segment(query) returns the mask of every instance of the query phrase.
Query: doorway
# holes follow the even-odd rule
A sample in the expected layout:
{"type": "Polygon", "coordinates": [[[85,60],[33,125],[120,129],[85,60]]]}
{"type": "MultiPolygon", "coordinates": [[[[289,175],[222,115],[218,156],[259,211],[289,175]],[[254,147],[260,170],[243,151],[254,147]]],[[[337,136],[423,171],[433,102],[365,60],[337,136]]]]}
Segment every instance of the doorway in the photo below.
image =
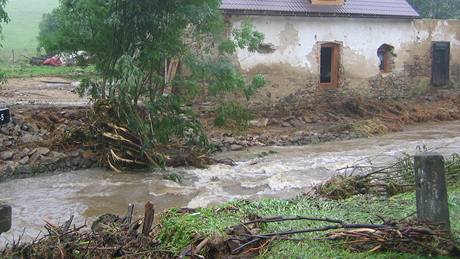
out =
{"type": "Polygon", "coordinates": [[[432,53],[432,86],[443,86],[449,84],[450,64],[449,66],[450,60],[450,42],[433,42],[432,53]]]}
{"type": "Polygon", "coordinates": [[[338,87],[339,77],[338,79],[339,73],[339,45],[331,43],[321,44],[320,63],[320,87],[338,87]]]}

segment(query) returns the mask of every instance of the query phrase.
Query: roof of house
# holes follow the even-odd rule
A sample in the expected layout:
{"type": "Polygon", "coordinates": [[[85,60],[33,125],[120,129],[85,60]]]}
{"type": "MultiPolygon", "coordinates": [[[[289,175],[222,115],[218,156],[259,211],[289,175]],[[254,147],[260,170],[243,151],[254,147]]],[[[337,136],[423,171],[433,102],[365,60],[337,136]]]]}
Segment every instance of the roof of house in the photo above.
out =
{"type": "Polygon", "coordinates": [[[221,6],[221,10],[228,13],[247,14],[278,15],[307,16],[353,16],[376,17],[388,17],[411,18],[416,18],[420,16],[415,9],[405,0],[346,0],[344,5],[313,5],[310,0],[222,0],[221,6]]]}

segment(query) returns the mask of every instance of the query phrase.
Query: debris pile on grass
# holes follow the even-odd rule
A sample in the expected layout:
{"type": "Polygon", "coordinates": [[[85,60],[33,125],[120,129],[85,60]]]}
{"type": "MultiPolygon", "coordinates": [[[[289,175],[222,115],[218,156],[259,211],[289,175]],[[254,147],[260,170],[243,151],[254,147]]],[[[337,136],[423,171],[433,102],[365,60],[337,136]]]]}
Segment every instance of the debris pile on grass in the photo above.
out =
{"type": "Polygon", "coordinates": [[[393,226],[376,228],[365,228],[342,231],[334,232],[327,234],[327,240],[342,241],[341,244],[353,251],[360,252],[392,251],[394,252],[414,254],[434,256],[451,256],[460,257],[460,251],[457,243],[451,239],[449,232],[438,228],[437,226],[419,223],[414,221],[403,221],[393,226]]]}
{"type": "MultiPolygon", "coordinates": [[[[400,158],[392,165],[383,167],[367,166],[353,166],[338,170],[339,174],[333,177],[329,180],[319,185],[315,186],[315,192],[320,196],[336,200],[342,200],[360,194],[367,194],[393,196],[397,194],[415,190],[413,156],[407,154],[400,158]]],[[[453,154],[445,161],[446,173],[446,179],[449,184],[453,184],[459,182],[460,178],[460,154],[453,154]]]]}
{"type": "Polygon", "coordinates": [[[92,225],[91,230],[87,230],[85,226],[78,227],[72,226],[73,216],[61,226],[57,226],[50,223],[45,224],[45,228],[48,234],[28,244],[21,243],[21,239],[9,245],[2,251],[0,251],[0,257],[11,258],[116,258],[120,257],[127,258],[173,258],[172,254],[168,251],[162,250],[160,246],[160,242],[156,240],[154,233],[151,227],[153,220],[153,211],[146,213],[146,217],[131,223],[132,207],[127,217],[121,217],[110,214],[106,214],[98,218],[92,225]]]}
{"type": "Polygon", "coordinates": [[[352,224],[339,220],[324,218],[300,217],[272,217],[268,218],[260,218],[237,225],[230,228],[228,234],[231,236],[225,241],[228,247],[229,253],[234,255],[239,254],[244,254],[248,255],[261,252],[264,249],[270,246],[273,241],[277,240],[293,242],[299,242],[313,240],[325,241],[326,242],[339,241],[338,244],[356,252],[375,252],[380,251],[385,252],[389,251],[403,253],[437,256],[460,256],[459,244],[454,241],[448,231],[443,230],[436,226],[422,223],[410,220],[403,220],[399,222],[385,221],[381,224],[352,224]],[[322,222],[326,225],[302,229],[290,229],[283,231],[272,233],[261,233],[262,224],[285,222],[286,221],[322,222]],[[332,231],[326,234],[315,235],[315,234],[332,231]]]}

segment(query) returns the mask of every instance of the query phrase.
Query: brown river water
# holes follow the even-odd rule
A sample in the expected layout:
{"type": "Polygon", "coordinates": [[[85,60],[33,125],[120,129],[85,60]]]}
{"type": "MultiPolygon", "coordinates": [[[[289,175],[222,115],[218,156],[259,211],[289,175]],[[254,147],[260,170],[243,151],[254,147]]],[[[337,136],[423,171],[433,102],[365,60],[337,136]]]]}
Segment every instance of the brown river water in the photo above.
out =
{"type": "Polygon", "coordinates": [[[30,178],[11,180],[0,184],[0,200],[13,206],[13,229],[0,237],[0,246],[17,238],[25,229],[25,238],[30,239],[38,234],[44,224],[44,220],[55,223],[61,223],[68,219],[71,215],[75,215],[76,223],[82,223],[104,213],[126,214],[128,203],[134,203],[138,216],[142,211],[143,204],[150,200],[154,202],[157,212],[174,207],[201,207],[219,204],[235,199],[256,199],[268,197],[290,198],[310,190],[313,185],[325,180],[336,174],[338,169],[356,164],[387,163],[404,153],[415,153],[418,147],[426,146],[445,155],[460,153],[460,122],[437,123],[418,125],[401,132],[372,138],[333,142],[307,146],[277,147],[258,147],[243,151],[217,154],[219,158],[231,158],[238,162],[234,167],[223,165],[214,165],[206,169],[169,169],[165,172],[137,173],[116,173],[102,169],[85,170],[56,174],[42,175],[30,178]],[[181,176],[180,183],[165,179],[164,175],[173,173],[181,176]],[[261,157],[263,152],[271,154],[261,157]]]}

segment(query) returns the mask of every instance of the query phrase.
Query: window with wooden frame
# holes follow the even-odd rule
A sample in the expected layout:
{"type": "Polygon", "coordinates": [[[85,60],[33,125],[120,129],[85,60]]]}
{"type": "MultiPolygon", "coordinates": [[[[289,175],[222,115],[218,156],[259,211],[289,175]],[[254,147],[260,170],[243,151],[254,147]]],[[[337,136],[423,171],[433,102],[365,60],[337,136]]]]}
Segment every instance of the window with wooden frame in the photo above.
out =
{"type": "Polygon", "coordinates": [[[396,56],[394,53],[394,47],[390,45],[386,44],[384,44],[379,47],[377,51],[377,55],[379,59],[379,69],[381,73],[389,73],[393,71],[394,63],[394,57],[396,56]]]}
{"type": "Polygon", "coordinates": [[[340,50],[340,45],[333,43],[326,43],[321,45],[320,56],[320,87],[323,88],[338,87],[339,79],[340,50]]]}

